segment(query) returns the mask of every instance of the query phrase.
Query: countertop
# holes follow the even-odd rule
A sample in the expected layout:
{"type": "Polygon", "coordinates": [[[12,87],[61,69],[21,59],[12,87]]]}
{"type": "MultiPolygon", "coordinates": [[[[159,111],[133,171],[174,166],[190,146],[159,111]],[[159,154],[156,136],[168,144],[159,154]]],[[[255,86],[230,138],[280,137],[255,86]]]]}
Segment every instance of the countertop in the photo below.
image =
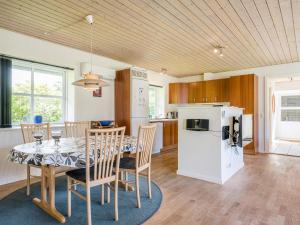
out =
{"type": "Polygon", "coordinates": [[[148,122],[152,123],[163,122],[172,121],[176,121],[179,119],[175,119],[161,118],[157,118],[155,119],[150,119],[150,121],[148,122]]]}

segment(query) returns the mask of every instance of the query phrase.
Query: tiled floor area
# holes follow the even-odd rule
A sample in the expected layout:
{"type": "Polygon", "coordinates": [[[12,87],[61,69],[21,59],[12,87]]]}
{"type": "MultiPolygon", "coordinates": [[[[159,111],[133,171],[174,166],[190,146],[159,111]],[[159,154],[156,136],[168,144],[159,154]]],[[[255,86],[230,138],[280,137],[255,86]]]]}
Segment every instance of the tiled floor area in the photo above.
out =
{"type": "Polygon", "coordinates": [[[275,140],[272,147],[271,146],[270,152],[273,153],[289,155],[296,156],[300,156],[300,142],[292,142],[280,140],[275,140]]]}

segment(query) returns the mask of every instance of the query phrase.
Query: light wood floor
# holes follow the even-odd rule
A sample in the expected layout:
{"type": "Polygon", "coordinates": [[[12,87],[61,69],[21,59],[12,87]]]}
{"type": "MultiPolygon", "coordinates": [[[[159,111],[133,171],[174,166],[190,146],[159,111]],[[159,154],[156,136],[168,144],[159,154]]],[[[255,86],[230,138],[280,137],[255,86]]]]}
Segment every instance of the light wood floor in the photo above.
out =
{"type": "MultiPolygon", "coordinates": [[[[168,224],[197,225],[286,225],[300,225],[300,182],[299,178],[300,170],[300,157],[294,157],[270,154],[261,154],[253,156],[245,156],[245,167],[227,182],[223,186],[181,176],[176,176],[177,158],[177,152],[170,152],[153,158],[152,175],[154,181],[161,187],[163,194],[163,201],[160,210],[149,220],[144,224],[149,225],[168,224]]],[[[17,189],[24,186],[24,182],[20,182],[13,184],[0,187],[0,198],[17,189]]]]}

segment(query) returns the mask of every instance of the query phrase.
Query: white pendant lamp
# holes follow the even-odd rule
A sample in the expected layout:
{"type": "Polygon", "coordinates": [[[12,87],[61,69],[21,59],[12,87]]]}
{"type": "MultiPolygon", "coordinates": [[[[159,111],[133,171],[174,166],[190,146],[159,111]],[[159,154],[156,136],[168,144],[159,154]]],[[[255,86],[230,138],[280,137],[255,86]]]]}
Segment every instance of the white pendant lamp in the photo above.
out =
{"type": "Polygon", "coordinates": [[[87,21],[91,26],[91,32],[90,51],[90,66],[91,64],[90,72],[83,74],[82,73],[83,79],[78,80],[73,82],[72,84],[76,86],[80,86],[89,91],[93,91],[98,89],[100,87],[109,86],[109,84],[100,78],[100,75],[93,73],[92,68],[92,55],[93,57],[92,49],[93,45],[92,38],[93,30],[92,28],[94,20],[92,15],[85,16],[87,21]]]}

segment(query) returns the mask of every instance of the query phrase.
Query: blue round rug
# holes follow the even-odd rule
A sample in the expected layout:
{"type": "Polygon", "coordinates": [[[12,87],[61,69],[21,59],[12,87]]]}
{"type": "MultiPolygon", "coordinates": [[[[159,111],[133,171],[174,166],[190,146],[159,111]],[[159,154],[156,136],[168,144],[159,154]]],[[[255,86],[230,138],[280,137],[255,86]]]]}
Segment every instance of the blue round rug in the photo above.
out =
{"type": "MultiPolygon", "coordinates": [[[[152,199],[148,199],[147,183],[146,178],[140,176],[140,190],[142,207],[140,209],[136,208],[136,197],[135,192],[126,192],[121,188],[119,188],[119,222],[114,221],[114,194],[111,190],[111,202],[100,205],[101,189],[100,185],[91,189],[91,197],[92,201],[91,205],[92,211],[92,221],[93,225],[111,225],[115,224],[122,225],[132,225],[141,224],[151,217],[159,208],[162,200],[162,194],[160,188],[152,181],[152,199]]],[[[27,197],[26,194],[26,188],[20,189],[12,193],[0,201],[0,224],[11,225],[54,225],[61,224],[38,207],[33,204],[32,199],[40,196],[40,183],[36,183],[31,186],[31,196],[27,197]]],[[[56,178],[56,207],[62,214],[66,216],[66,225],[82,225],[86,224],[86,202],[73,194],[72,195],[72,215],[69,219],[67,216],[67,194],[66,190],[67,186],[66,181],[66,177],[64,176],[56,178]]],[[[79,191],[84,191],[84,188],[78,188],[79,191]]]]}

